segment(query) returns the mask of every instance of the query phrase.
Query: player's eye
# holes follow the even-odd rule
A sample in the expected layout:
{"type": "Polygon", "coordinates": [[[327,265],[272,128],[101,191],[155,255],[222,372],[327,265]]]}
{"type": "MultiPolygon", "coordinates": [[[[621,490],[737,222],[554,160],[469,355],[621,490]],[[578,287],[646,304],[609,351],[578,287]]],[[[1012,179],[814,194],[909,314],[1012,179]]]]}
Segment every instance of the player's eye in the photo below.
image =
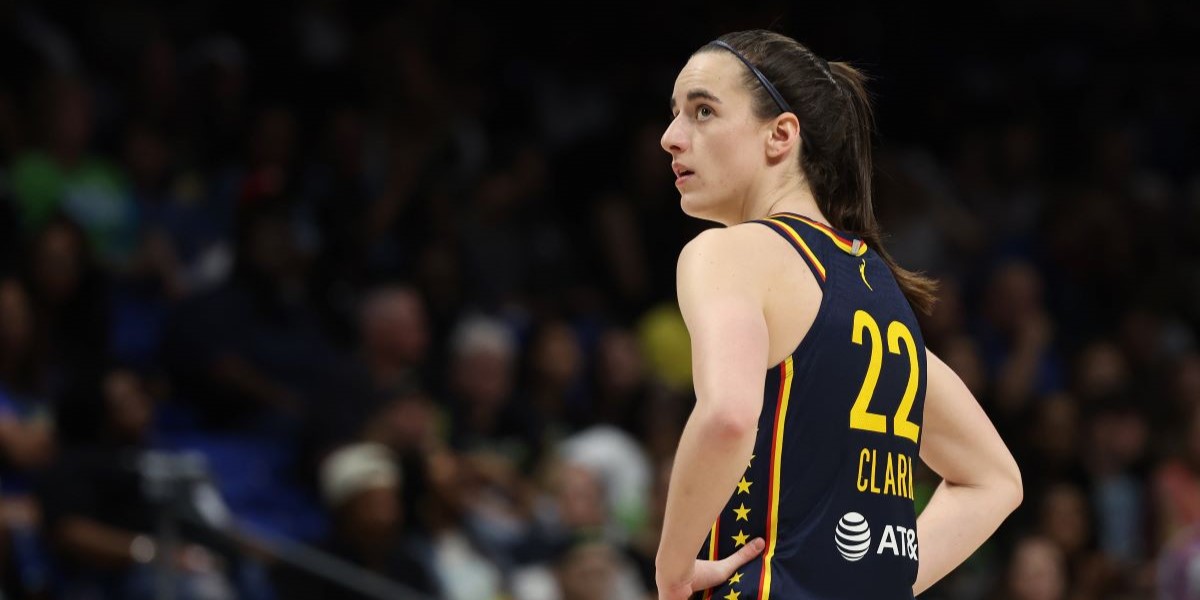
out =
{"type": "Polygon", "coordinates": [[[696,110],[696,114],[697,118],[702,119],[706,119],[710,117],[714,114],[712,109],[707,105],[699,105],[696,110]]]}

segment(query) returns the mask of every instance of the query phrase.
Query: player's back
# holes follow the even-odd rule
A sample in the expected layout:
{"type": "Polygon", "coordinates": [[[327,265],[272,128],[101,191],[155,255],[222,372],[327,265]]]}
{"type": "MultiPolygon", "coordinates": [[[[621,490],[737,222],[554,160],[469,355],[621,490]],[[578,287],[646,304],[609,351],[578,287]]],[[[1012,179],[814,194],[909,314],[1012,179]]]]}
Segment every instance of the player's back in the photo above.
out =
{"type": "Polygon", "coordinates": [[[793,353],[767,372],[764,401],[752,460],[702,549],[701,558],[722,558],[759,535],[768,541],[763,555],[738,570],[730,581],[705,593],[705,599],[911,599],[917,566],[913,479],[924,406],[926,366],[925,346],[914,314],[884,260],[862,242],[798,215],[780,214],[758,221],[784,237],[809,267],[822,290],[821,305],[808,332],[793,353]]]}

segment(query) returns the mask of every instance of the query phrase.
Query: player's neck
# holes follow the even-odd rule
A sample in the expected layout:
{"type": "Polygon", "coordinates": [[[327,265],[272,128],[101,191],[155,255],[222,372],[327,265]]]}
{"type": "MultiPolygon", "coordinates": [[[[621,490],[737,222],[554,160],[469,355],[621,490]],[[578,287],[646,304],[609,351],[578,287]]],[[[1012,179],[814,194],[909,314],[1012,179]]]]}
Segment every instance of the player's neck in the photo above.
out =
{"type": "Polygon", "coordinates": [[[823,222],[828,223],[828,219],[823,214],[810,190],[806,186],[798,185],[781,189],[772,194],[760,197],[747,205],[743,215],[743,220],[747,221],[761,219],[778,213],[793,213],[801,215],[823,222]]]}

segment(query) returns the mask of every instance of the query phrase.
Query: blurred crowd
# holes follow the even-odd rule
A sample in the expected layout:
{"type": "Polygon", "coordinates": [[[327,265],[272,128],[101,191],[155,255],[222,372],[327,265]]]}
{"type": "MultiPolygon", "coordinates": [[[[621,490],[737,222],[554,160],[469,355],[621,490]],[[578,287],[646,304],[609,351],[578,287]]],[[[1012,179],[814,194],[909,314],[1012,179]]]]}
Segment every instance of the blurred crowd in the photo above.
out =
{"type": "MultiPolygon", "coordinates": [[[[1018,458],[1025,482],[1025,504],[977,554],[923,598],[973,600],[1200,599],[1200,170],[1195,166],[1200,79],[1188,76],[1200,9],[1185,2],[1124,3],[1084,16],[1073,2],[1006,2],[952,27],[921,8],[870,2],[806,10],[792,4],[583,6],[540,27],[533,10],[481,3],[300,1],[292,4],[126,0],[100,3],[50,2],[0,4],[0,594],[13,599],[155,598],[160,566],[173,568],[176,599],[365,598],[283,560],[269,539],[294,540],[433,597],[461,600],[622,600],[654,598],[653,566],[672,452],[693,401],[687,333],[674,302],[674,264],[681,245],[708,225],[682,216],[660,140],[674,74],[694,48],[726,30],[766,26],[791,34],[831,59],[848,59],[872,74],[879,104],[876,203],[894,257],[941,280],[939,305],[921,321],[925,338],[975,393],[1018,458]],[[185,511],[155,495],[155,457],[201,456],[204,468],[185,511]],[[162,514],[176,515],[180,543],[165,545],[162,514]]],[[[920,478],[919,509],[938,481],[927,471],[920,478]]]]}

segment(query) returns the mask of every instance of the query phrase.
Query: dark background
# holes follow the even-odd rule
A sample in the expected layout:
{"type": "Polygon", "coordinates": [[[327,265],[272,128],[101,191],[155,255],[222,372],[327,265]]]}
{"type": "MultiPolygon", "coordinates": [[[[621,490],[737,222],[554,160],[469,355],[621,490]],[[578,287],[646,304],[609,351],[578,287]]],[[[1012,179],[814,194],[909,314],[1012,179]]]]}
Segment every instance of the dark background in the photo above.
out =
{"type": "MultiPolygon", "coordinates": [[[[6,2],[0,3],[0,566],[6,598],[150,597],[151,570],[129,556],[137,534],[154,534],[153,507],[140,489],[136,458],[153,449],[203,452],[223,502],[243,526],[296,539],[448,598],[653,598],[653,560],[670,457],[692,402],[686,334],[674,305],[674,264],[681,245],[708,225],[683,216],[658,139],[669,120],[668,99],[676,72],[697,47],[727,31],[765,27],[793,36],[829,60],[846,60],[869,74],[877,112],[876,207],[897,261],[941,280],[940,305],[921,323],[928,345],[960,374],[994,420],[1022,466],[1026,500],[995,537],[926,598],[1035,599],[1200,597],[1185,575],[1200,556],[1200,219],[1200,179],[1196,164],[1200,6],[1193,2],[813,3],[775,2],[590,3],[524,6],[487,2],[6,2]],[[372,453],[382,446],[396,458],[398,482],[372,453]],[[326,460],[347,447],[355,461],[326,460]]],[[[193,532],[175,561],[183,597],[343,597],[271,559],[193,532]]],[[[922,507],[937,479],[924,472],[917,504],[922,507]]]]}

